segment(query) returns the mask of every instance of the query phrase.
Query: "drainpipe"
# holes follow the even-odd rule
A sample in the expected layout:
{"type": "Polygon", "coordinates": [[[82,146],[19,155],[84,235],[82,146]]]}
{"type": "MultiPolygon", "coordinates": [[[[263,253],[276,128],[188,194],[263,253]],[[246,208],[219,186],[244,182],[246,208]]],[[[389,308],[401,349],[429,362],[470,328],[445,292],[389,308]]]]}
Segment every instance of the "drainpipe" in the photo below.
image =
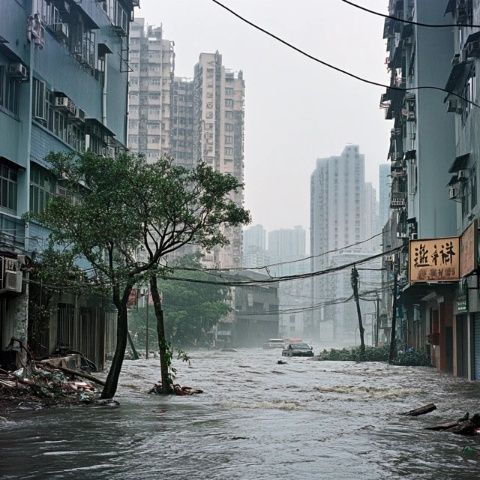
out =
{"type": "MultiPolygon", "coordinates": [[[[29,61],[29,89],[27,115],[26,124],[27,122],[26,163],[25,180],[26,190],[25,195],[26,207],[24,213],[28,213],[30,209],[30,182],[31,160],[32,125],[32,117],[33,109],[32,105],[33,101],[33,75],[34,61],[35,43],[32,37],[30,40],[29,61]]],[[[29,247],[30,227],[29,222],[25,222],[25,229],[24,248],[27,254],[29,251],[29,247]]],[[[31,17],[34,18],[35,13],[33,0],[32,0],[31,9],[31,17]]]]}
{"type": "Polygon", "coordinates": [[[103,57],[105,58],[104,63],[104,77],[103,81],[102,98],[102,122],[104,126],[107,126],[107,98],[108,68],[108,54],[103,57]]]}

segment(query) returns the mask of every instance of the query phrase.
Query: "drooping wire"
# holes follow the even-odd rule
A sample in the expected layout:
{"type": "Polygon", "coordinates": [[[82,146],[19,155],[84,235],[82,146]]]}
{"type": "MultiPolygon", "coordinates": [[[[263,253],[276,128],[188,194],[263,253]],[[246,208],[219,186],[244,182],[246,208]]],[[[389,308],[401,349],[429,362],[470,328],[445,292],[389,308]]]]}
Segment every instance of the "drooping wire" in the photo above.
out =
{"type": "Polygon", "coordinates": [[[365,78],[341,68],[325,61],[305,51],[249,20],[239,14],[235,11],[223,4],[217,0],[210,0],[243,22],[247,24],[279,42],[300,54],[324,66],[363,83],[391,90],[406,92],[425,90],[439,91],[458,98],[467,103],[480,108],[480,104],[468,99],[457,93],[442,87],[428,85],[412,87],[401,87],[382,83],[365,78]]]}
{"type": "Polygon", "coordinates": [[[480,28],[480,25],[472,24],[464,24],[460,23],[452,24],[433,24],[404,19],[403,18],[381,13],[381,12],[376,11],[355,3],[349,0],[340,0],[343,2],[351,6],[374,15],[399,22],[427,28],[450,28],[454,27],[475,28],[480,28]]]}

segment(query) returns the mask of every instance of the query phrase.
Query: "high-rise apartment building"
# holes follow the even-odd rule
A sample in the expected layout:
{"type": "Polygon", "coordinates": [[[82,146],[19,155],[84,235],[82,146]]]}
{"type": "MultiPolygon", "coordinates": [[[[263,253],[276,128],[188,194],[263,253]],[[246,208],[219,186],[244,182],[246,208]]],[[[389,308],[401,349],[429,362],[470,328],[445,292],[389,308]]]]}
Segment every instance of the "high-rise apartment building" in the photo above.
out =
{"type": "Polygon", "coordinates": [[[146,27],[144,19],[140,18],[132,23],[130,42],[129,105],[128,136],[128,146],[132,152],[144,154],[149,162],[154,162],[164,154],[171,154],[172,102],[174,71],[174,43],[163,38],[162,27],[146,27]]]}
{"type": "Polygon", "coordinates": [[[172,86],[172,103],[170,141],[170,154],[177,164],[189,168],[193,168],[198,159],[194,158],[193,129],[194,118],[193,114],[194,96],[194,84],[192,80],[183,78],[175,77],[172,86]]]}
{"type": "MultiPolygon", "coordinates": [[[[245,86],[242,72],[235,73],[226,69],[222,63],[222,56],[217,53],[201,53],[194,70],[194,103],[193,112],[194,116],[193,133],[194,157],[196,161],[202,160],[219,172],[231,174],[243,183],[244,175],[244,106],[245,86]]],[[[242,261],[242,231],[241,227],[227,229],[226,234],[230,241],[230,245],[215,249],[205,260],[221,267],[231,267],[240,266],[242,261]]],[[[243,189],[233,194],[233,198],[238,204],[242,204],[244,199],[243,189]]]]}
{"type": "Polygon", "coordinates": [[[262,225],[256,225],[249,227],[243,231],[243,267],[252,268],[268,265],[269,261],[266,248],[266,231],[262,225]]]}
{"type": "MultiPolygon", "coordinates": [[[[311,177],[311,231],[310,235],[311,265],[312,271],[318,271],[339,263],[338,253],[342,251],[348,252],[365,253],[371,252],[375,247],[372,242],[363,243],[349,249],[344,248],[358,243],[372,236],[376,223],[373,213],[376,209],[373,201],[374,189],[365,186],[364,167],[365,160],[357,145],[347,145],[341,155],[317,160],[317,165],[311,177]],[[366,202],[367,190],[370,198],[366,202]]],[[[321,332],[321,340],[325,340],[325,334],[328,340],[339,340],[332,337],[335,332],[333,325],[337,317],[335,308],[320,307],[321,304],[341,297],[341,292],[337,292],[331,278],[322,276],[312,278],[311,289],[313,310],[311,330],[314,336],[321,332]]]]}
{"type": "Polygon", "coordinates": [[[297,261],[306,257],[306,233],[304,228],[300,226],[296,226],[292,229],[280,229],[269,232],[268,237],[268,253],[272,264],[285,262],[284,264],[272,267],[272,272],[275,276],[290,275],[306,272],[307,267],[306,262],[297,261]]]}

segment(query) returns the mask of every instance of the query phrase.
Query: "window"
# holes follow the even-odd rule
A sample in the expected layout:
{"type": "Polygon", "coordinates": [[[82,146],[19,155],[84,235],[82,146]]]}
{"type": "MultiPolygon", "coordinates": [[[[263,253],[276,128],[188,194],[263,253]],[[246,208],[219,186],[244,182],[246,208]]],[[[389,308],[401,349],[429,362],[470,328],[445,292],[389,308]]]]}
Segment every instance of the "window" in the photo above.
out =
{"type": "Polygon", "coordinates": [[[47,206],[49,201],[56,192],[56,182],[53,176],[46,170],[36,166],[32,165],[30,176],[30,211],[34,213],[40,213],[44,211],[47,206]]]}
{"type": "Polygon", "coordinates": [[[18,114],[18,107],[19,87],[17,81],[7,75],[7,70],[5,65],[0,65],[0,106],[6,109],[15,114],[18,114]]]}
{"type": "Polygon", "coordinates": [[[229,147],[225,147],[224,151],[225,155],[229,156],[233,156],[233,148],[229,147]]]}
{"type": "Polygon", "coordinates": [[[231,99],[225,99],[225,107],[228,108],[233,108],[233,100],[231,99]]]}
{"type": "Polygon", "coordinates": [[[233,132],[234,128],[233,124],[227,123],[225,125],[225,131],[228,132],[233,132]]]}
{"type": "Polygon", "coordinates": [[[230,145],[228,144],[233,144],[233,136],[225,136],[225,144],[230,145]]]}
{"type": "Polygon", "coordinates": [[[226,111],[225,114],[225,118],[228,119],[232,119],[234,118],[233,111],[226,111]]]}
{"type": "Polygon", "coordinates": [[[229,87],[225,88],[225,94],[228,96],[232,96],[234,93],[234,89],[229,87]]]}
{"type": "Polygon", "coordinates": [[[17,170],[2,162],[0,162],[0,207],[4,208],[16,213],[17,205],[17,170]]]}

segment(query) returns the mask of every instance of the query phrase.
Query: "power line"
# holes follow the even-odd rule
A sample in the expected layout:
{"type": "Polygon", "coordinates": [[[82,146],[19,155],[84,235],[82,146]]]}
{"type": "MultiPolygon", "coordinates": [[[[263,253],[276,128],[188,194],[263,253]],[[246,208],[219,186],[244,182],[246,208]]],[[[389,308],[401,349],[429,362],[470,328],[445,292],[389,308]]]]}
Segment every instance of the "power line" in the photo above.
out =
{"type": "Polygon", "coordinates": [[[470,28],[480,28],[480,25],[470,24],[464,24],[460,23],[454,24],[433,24],[413,21],[390,15],[379,12],[360,5],[348,0],[340,0],[349,5],[361,10],[377,16],[408,24],[424,27],[431,28],[463,27],[470,28]]]}
{"type": "Polygon", "coordinates": [[[217,0],[210,0],[215,4],[224,9],[237,18],[247,24],[304,56],[326,67],[367,84],[392,90],[406,92],[413,91],[428,90],[439,91],[457,97],[467,103],[480,108],[480,105],[473,101],[466,98],[459,94],[442,87],[434,86],[399,87],[385,84],[362,77],[322,60],[292,44],[278,36],[242,16],[217,0]]]}
{"type": "Polygon", "coordinates": [[[186,278],[164,275],[160,277],[167,280],[181,281],[195,283],[219,285],[232,286],[250,286],[258,284],[263,285],[299,279],[306,279],[333,273],[361,264],[366,263],[381,257],[400,251],[404,247],[402,246],[361,259],[345,264],[318,271],[307,273],[294,275],[290,275],[258,280],[251,279],[244,281],[240,280],[227,282],[186,278]]]}
{"type": "MultiPolygon", "coordinates": [[[[262,266],[252,267],[246,267],[218,268],[209,268],[203,269],[200,271],[233,271],[256,270],[265,270],[273,267],[280,266],[288,264],[296,263],[324,256],[333,253],[351,248],[367,242],[372,240],[382,235],[384,232],[380,232],[366,239],[338,248],[333,249],[316,255],[312,255],[305,257],[293,260],[288,261],[284,261],[272,264],[262,266]]],[[[188,270],[188,268],[184,268],[184,270],[188,270]]]]}

